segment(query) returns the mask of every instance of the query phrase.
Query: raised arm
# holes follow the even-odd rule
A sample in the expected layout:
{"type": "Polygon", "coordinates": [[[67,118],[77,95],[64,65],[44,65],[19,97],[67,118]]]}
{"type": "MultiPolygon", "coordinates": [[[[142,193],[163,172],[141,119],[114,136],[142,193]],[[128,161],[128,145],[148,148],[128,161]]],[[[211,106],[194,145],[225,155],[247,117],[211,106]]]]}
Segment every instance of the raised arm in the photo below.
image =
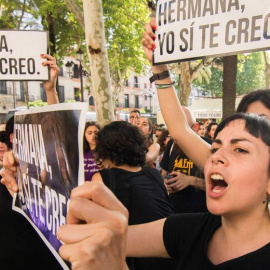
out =
{"type": "MultiPolygon", "coordinates": [[[[162,115],[167,126],[171,136],[181,148],[190,159],[201,169],[203,169],[205,162],[208,158],[210,146],[199,137],[189,126],[186,120],[184,112],[179,101],[177,97],[173,86],[169,86],[164,89],[157,89],[159,104],[161,109],[162,115]]],[[[153,38],[155,39],[153,30],[151,29],[156,29],[156,24],[153,18],[151,20],[151,24],[147,24],[142,41],[143,48],[148,59],[151,64],[152,62],[152,53],[155,47],[155,44],[153,38]]],[[[159,65],[157,66],[152,66],[152,72],[155,74],[159,74],[168,69],[167,65],[159,65]]],[[[172,82],[171,78],[167,76],[167,78],[155,81],[155,85],[160,84],[162,85],[167,84],[171,84],[172,82]]]]}
{"type": "Polygon", "coordinates": [[[60,70],[59,69],[56,63],[56,62],[55,58],[50,55],[46,54],[42,54],[41,57],[46,60],[41,64],[44,66],[48,65],[49,66],[50,74],[50,80],[48,81],[43,81],[44,88],[46,92],[47,100],[47,104],[49,105],[59,103],[59,100],[56,89],[56,84],[57,76],[60,70]]]}

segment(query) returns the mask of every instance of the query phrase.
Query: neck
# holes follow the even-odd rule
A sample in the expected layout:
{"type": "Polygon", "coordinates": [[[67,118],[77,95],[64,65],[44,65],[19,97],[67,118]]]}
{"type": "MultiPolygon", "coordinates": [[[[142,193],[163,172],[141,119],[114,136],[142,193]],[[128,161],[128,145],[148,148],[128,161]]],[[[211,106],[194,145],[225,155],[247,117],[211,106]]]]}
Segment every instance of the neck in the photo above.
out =
{"type": "Polygon", "coordinates": [[[111,164],[110,168],[117,168],[132,172],[138,172],[142,170],[142,167],[138,166],[130,166],[126,164],[118,166],[117,166],[113,164],[111,164]]]}
{"type": "Polygon", "coordinates": [[[270,242],[270,223],[269,214],[265,213],[262,217],[255,216],[247,218],[247,217],[222,217],[222,226],[217,229],[209,243],[208,248],[208,257],[214,264],[218,264],[244,255],[259,249],[261,248],[270,242]]]}
{"type": "Polygon", "coordinates": [[[241,246],[245,245],[247,246],[251,245],[255,245],[262,246],[269,242],[270,242],[270,219],[269,214],[265,212],[266,213],[262,215],[252,216],[231,217],[227,218],[228,217],[222,217],[222,225],[220,235],[224,244],[230,244],[234,243],[235,246],[238,242],[241,246]]]}
{"type": "Polygon", "coordinates": [[[94,150],[96,147],[96,145],[90,144],[89,143],[90,150],[94,150]]]}

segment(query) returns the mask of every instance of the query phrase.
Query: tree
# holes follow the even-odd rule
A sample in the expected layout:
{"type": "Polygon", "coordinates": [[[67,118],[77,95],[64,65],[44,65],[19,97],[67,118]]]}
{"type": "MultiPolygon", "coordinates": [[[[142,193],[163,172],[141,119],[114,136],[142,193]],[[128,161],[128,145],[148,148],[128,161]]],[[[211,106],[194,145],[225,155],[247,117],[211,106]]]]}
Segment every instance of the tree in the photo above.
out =
{"type": "Polygon", "coordinates": [[[89,58],[91,75],[92,79],[92,84],[94,91],[95,103],[97,116],[97,120],[102,126],[110,121],[114,120],[113,104],[112,102],[111,83],[109,73],[109,67],[106,47],[105,44],[105,34],[103,22],[103,16],[102,5],[101,0],[83,0],[84,19],[85,25],[85,31],[86,45],[89,58]]]}
{"type": "Polygon", "coordinates": [[[205,66],[203,60],[198,60],[200,61],[187,61],[172,65],[172,70],[177,74],[180,76],[179,85],[179,99],[182,105],[187,106],[188,106],[188,102],[191,91],[192,82],[198,77],[200,81],[201,80],[203,76],[208,83],[211,76],[211,71],[209,66],[205,66]]]}
{"type": "Polygon", "coordinates": [[[222,103],[223,119],[231,115],[235,112],[236,89],[237,64],[237,55],[232,55],[234,56],[227,56],[223,57],[223,96],[222,103]]]}
{"type": "Polygon", "coordinates": [[[269,53],[264,51],[263,53],[265,64],[265,87],[268,89],[270,89],[270,64],[269,53]]]}
{"type": "Polygon", "coordinates": [[[208,82],[203,76],[200,82],[197,78],[193,83],[193,85],[199,86],[201,87],[201,91],[203,95],[209,95],[213,97],[222,97],[222,88],[223,74],[223,70],[220,69],[222,68],[218,68],[213,66],[210,67],[211,71],[211,76],[208,82]]]}
{"type": "Polygon", "coordinates": [[[241,54],[238,55],[237,74],[236,84],[237,94],[240,95],[244,94],[250,91],[255,89],[264,88],[265,81],[264,78],[264,63],[263,56],[262,52],[253,52],[255,53],[241,54]]]}

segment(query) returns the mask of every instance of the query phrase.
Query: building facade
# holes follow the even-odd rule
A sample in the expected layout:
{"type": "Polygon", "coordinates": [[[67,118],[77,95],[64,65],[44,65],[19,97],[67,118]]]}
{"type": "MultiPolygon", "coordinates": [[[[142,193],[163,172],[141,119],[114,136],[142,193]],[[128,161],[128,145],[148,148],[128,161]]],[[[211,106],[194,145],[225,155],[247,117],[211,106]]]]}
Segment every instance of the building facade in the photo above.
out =
{"type": "MultiPolygon", "coordinates": [[[[121,91],[118,96],[115,108],[116,119],[122,119],[126,118],[130,111],[134,109],[138,109],[143,113],[148,113],[150,117],[155,118],[158,106],[156,91],[153,85],[149,83],[149,76],[145,76],[145,77],[137,75],[134,70],[131,70],[130,77],[126,81],[121,91]]],[[[22,108],[27,108],[27,101],[31,102],[39,100],[46,102],[46,94],[42,82],[30,81],[26,82],[18,81],[0,81],[0,124],[5,123],[5,117],[8,112],[12,110],[16,110],[22,108]]],[[[65,57],[58,78],[58,90],[60,103],[65,102],[70,100],[81,101],[81,95],[80,64],[77,60],[71,57],[65,57]],[[67,68],[67,63],[71,64],[71,69],[67,68]]],[[[88,80],[88,76],[87,72],[83,70],[83,90],[83,100],[89,104],[89,112],[92,112],[93,118],[95,120],[95,100],[88,80]]]]}

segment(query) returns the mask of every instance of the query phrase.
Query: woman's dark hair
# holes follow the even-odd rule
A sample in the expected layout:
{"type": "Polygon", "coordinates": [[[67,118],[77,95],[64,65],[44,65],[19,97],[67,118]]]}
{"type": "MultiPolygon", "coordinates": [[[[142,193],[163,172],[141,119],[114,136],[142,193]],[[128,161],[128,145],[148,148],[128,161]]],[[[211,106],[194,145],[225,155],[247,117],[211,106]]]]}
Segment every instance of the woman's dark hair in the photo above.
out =
{"type": "Polygon", "coordinates": [[[9,140],[9,137],[6,131],[0,131],[0,141],[1,143],[5,143],[7,146],[9,150],[11,147],[9,140]]]}
{"type": "Polygon", "coordinates": [[[208,138],[212,140],[211,136],[210,135],[211,127],[215,125],[219,126],[218,125],[218,123],[214,122],[212,122],[206,127],[205,138],[208,138]]]}
{"type": "Polygon", "coordinates": [[[247,112],[247,109],[250,104],[256,101],[260,101],[263,105],[269,109],[270,109],[270,89],[266,89],[264,90],[259,90],[253,91],[244,96],[239,104],[237,108],[237,113],[242,112],[247,112]]]}
{"type": "Polygon", "coordinates": [[[86,139],[85,134],[86,131],[89,126],[96,126],[100,132],[101,128],[100,126],[97,122],[93,121],[88,121],[90,122],[86,122],[84,132],[83,147],[83,149],[84,153],[90,150],[90,148],[89,144],[86,139]]]}
{"type": "Polygon", "coordinates": [[[160,146],[160,152],[158,153],[162,154],[164,152],[165,148],[166,147],[164,143],[166,139],[169,135],[169,131],[166,129],[165,128],[159,136],[157,140],[157,142],[160,146]]]}
{"type": "Polygon", "coordinates": [[[150,119],[144,116],[140,116],[139,118],[143,118],[147,119],[150,131],[151,131],[149,135],[148,133],[147,142],[147,147],[149,147],[152,143],[153,145],[153,138],[154,128],[153,124],[150,119]]]}
{"type": "MultiPolygon", "coordinates": [[[[255,114],[237,113],[228,117],[220,123],[215,132],[214,139],[215,139],[219,132],[220,132],[231,122],[237,120],[241,120],[245,121],[245,130],[249,132],[253,137],[260,138],[269,148],[270,146],[270,124],[269,120],[255,114]]],[[[269,175],[270,173],[270,162],[269,164],[269,175]]]]}
{"type": "Polygon", "coordinates": [[[148,151],[145,138],[140,131],[138,127],[124,121],[115,121],[103,127],[103,129],[97,134],[97,148],[96,146],[97,159],[103,159],[101,160],[109,159],[114,162],[116,166],[124,165],[125,164],[131,166],[145,166],[146,154],[148,151]]]}

